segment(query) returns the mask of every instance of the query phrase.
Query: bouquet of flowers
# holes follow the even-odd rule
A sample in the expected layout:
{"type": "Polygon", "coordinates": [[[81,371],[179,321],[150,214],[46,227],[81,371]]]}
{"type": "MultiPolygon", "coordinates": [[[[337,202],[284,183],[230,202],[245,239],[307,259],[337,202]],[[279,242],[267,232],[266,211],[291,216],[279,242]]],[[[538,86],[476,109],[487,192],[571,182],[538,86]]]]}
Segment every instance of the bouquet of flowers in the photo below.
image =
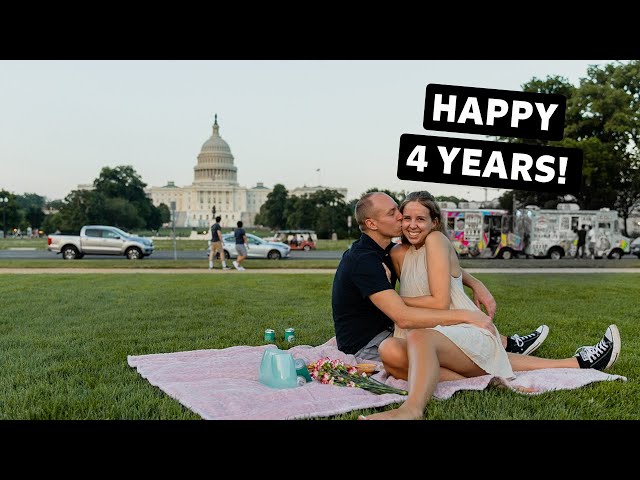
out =
{"type": "Polygon", "coordinates": [[[365,373],[360,373],[356,367],[347,364],[337,359],[332,360],[327,357],[325,357],[312,364],[308,365],[311,377],[321,383],[356,388],[361,388],[376,394],[384,394],[389,393],[403,395],[408,395],[407,391],[395,388],[384,384],[372,378],[365,373]]]}

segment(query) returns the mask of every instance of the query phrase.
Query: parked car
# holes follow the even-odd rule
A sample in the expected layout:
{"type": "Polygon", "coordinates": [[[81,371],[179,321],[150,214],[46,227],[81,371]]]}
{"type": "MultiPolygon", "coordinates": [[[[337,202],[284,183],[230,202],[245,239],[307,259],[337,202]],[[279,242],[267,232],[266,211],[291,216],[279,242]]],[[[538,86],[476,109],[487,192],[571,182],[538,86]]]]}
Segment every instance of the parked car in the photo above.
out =
{"type": "Polygon", "coordinates": [[[153,240],[135,236],[113,226],[88,225],[81,228],[80,235],[59,235],[53,234],[48,236],[48,250],[57,254],[62,254],[62,258],[66,260],[81,259],[85,254],[102,255],[121,255],[131,259],[141,259],[152,254],[154,250],[153,240]]]}
{"type": "Polygon", "coordinates": [[[630,246],[630,253],[637,256],[640,260],[640,237],[636,237],[631,243],[630,246]]]}
{"type": "MultiPolygon", "coordinates": [[[[249,258],[263,258],[275,260],[288,257],[291,250],[289,246],[283,243],[267,241],[255,235],[246,233],[249,247],[247,254],[249,258]]],[[[237,258],[238,255],[235,246],[235,238],[233,233],[222,235],[223,243],[223,249],[226,259],[233,258],[237,258]]]]}

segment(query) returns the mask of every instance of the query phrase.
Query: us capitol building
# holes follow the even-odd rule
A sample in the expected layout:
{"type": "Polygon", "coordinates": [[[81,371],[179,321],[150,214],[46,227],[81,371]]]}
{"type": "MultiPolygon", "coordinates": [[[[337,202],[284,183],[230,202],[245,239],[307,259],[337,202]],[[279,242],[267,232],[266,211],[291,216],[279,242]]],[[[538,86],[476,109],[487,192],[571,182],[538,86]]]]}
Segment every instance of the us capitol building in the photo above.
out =
{"type": "Polygon", "coordinates": [[[254,226],[254,218],[267,199],[267,195],[273,190],[258,182],[254,188],[239,187],[237,179],[237,168],[234,164],[234,158],[228,143],[220,136],[216,113],[211,137],[203,144],[197,159],[197,164],[194,168],[194,181],[190,186],[178,187],[171,181],[164,187],[152,187],[146,190],[155,207],[163,203],[171,208],[171,202],[176,201],[176,227],[195,227],[199,229],[207,229],[218,215],[222,217],[221,224],[225,226],[235,226],[238,220],[242,221],[246,227],[254,226]],[[211,213],[214,206],[217,214],[211,213]]]}
{"type": "MultiPolygon", "coordinates": [[[[173,181],[169,181],[166,186],[145,188],[145,193],[149,196],[156,207],[163,203],[171,209],[171,202],[175,202],[176,216],[176,227],[194,227],[199,230],[208,229],[218,215],[222,217],[221,223],[222,227],[235,227],[238,220],[242,221],[245,227],[253,227],[256,215],[272,190],[259,181],[255,187],[249,188],[239,186],[237,179],[237,168],[234,164],[234,158],[228,143],[220,136],[216,113],[211,137],[205,141],[197,158],[197,164],[194,168],[194,181],[190,186],[178,187],[173,181]]],[[[318,186],[312,187],[302,186],[289,191],[289,195],[299,195],[310,194],[323,189],[333,189],[347,197],[347,188],[318,186]]],[[[84,184],[78,186],[78,189],[92,190],[94,185],[84,184]]]]}

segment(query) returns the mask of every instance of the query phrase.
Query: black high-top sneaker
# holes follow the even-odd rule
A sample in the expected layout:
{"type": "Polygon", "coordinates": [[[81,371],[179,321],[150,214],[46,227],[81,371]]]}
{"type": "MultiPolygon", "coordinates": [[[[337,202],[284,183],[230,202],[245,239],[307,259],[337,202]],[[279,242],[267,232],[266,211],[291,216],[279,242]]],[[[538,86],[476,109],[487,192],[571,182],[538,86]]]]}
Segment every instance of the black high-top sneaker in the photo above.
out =
{"type": "Polygon", "coordinates": [[[620,335],[616,325],[610,325],[607,329],[602,339],[596,344],[592,346],[587,346],[579,348],[575,355],[578,361],[580,368],[594,368],[600,370],[605,370],[611,367],[617,360],[619,356],[621,345],[620,335]]]}
{"type": "Polygon", "coordinates": [[[529,355],[539,348],[545,340],[549,332],[549,327],[545,325],[541,325],[540,327],[530,334],[523,336],[516,334],[507,338],[507,345],[505,350],[510,353],[515,353],[525,355],[529,355]]]}

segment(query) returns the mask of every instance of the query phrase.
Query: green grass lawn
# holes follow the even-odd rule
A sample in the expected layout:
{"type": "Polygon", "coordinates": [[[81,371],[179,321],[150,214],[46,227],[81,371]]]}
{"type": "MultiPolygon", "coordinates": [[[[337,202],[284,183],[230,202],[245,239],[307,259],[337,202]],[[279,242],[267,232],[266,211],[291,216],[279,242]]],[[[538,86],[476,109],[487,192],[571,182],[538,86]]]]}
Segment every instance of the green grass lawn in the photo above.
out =
{"type": "MultiPolygon", "coordinates": [[[[295,326],[298,344],[320,345],[333,335],[330,301],[332,275],[135,275],[0,275],[0,419],[195,419],[199,417],[151,385],[127,364],[127,355],[134,355],[263,344],[263,331],[269,327],[281,333],[286,327],[295,326]]],[[[608,324],[616,322],[622,335],[621,358],[610,372],[629,377],[627,382],[601,382],[571,391],[550,392],[530,397],[500,389],[457,393],[450,400],[430,402],[425,419],[640,419],[639,355],[640,349],[640,306],[637,279],[628,275],[610,274],[558,275],[517,275],[477,274],[495,295],[498,305],[497,324],[502,333],[526,333],[545,322],[552,328],[548,339],[536,354],[556,358],[571,356],[577,346],[598,342],[608,324]]],[[[369,410],[349,412],[334,419],[353,419],[369,410]]],[[[287,348],[280,335],[277,340],[279,348],[287,348]]]]}
{"type": "Polygon", "coordinates": [[[0,250],[4,250],[12,248],[33,248],[37,250],[47,250],[47,238],[46,236],[43,238],[25,239],[16,239],[10,238],[0,239],[0,250]]]}

